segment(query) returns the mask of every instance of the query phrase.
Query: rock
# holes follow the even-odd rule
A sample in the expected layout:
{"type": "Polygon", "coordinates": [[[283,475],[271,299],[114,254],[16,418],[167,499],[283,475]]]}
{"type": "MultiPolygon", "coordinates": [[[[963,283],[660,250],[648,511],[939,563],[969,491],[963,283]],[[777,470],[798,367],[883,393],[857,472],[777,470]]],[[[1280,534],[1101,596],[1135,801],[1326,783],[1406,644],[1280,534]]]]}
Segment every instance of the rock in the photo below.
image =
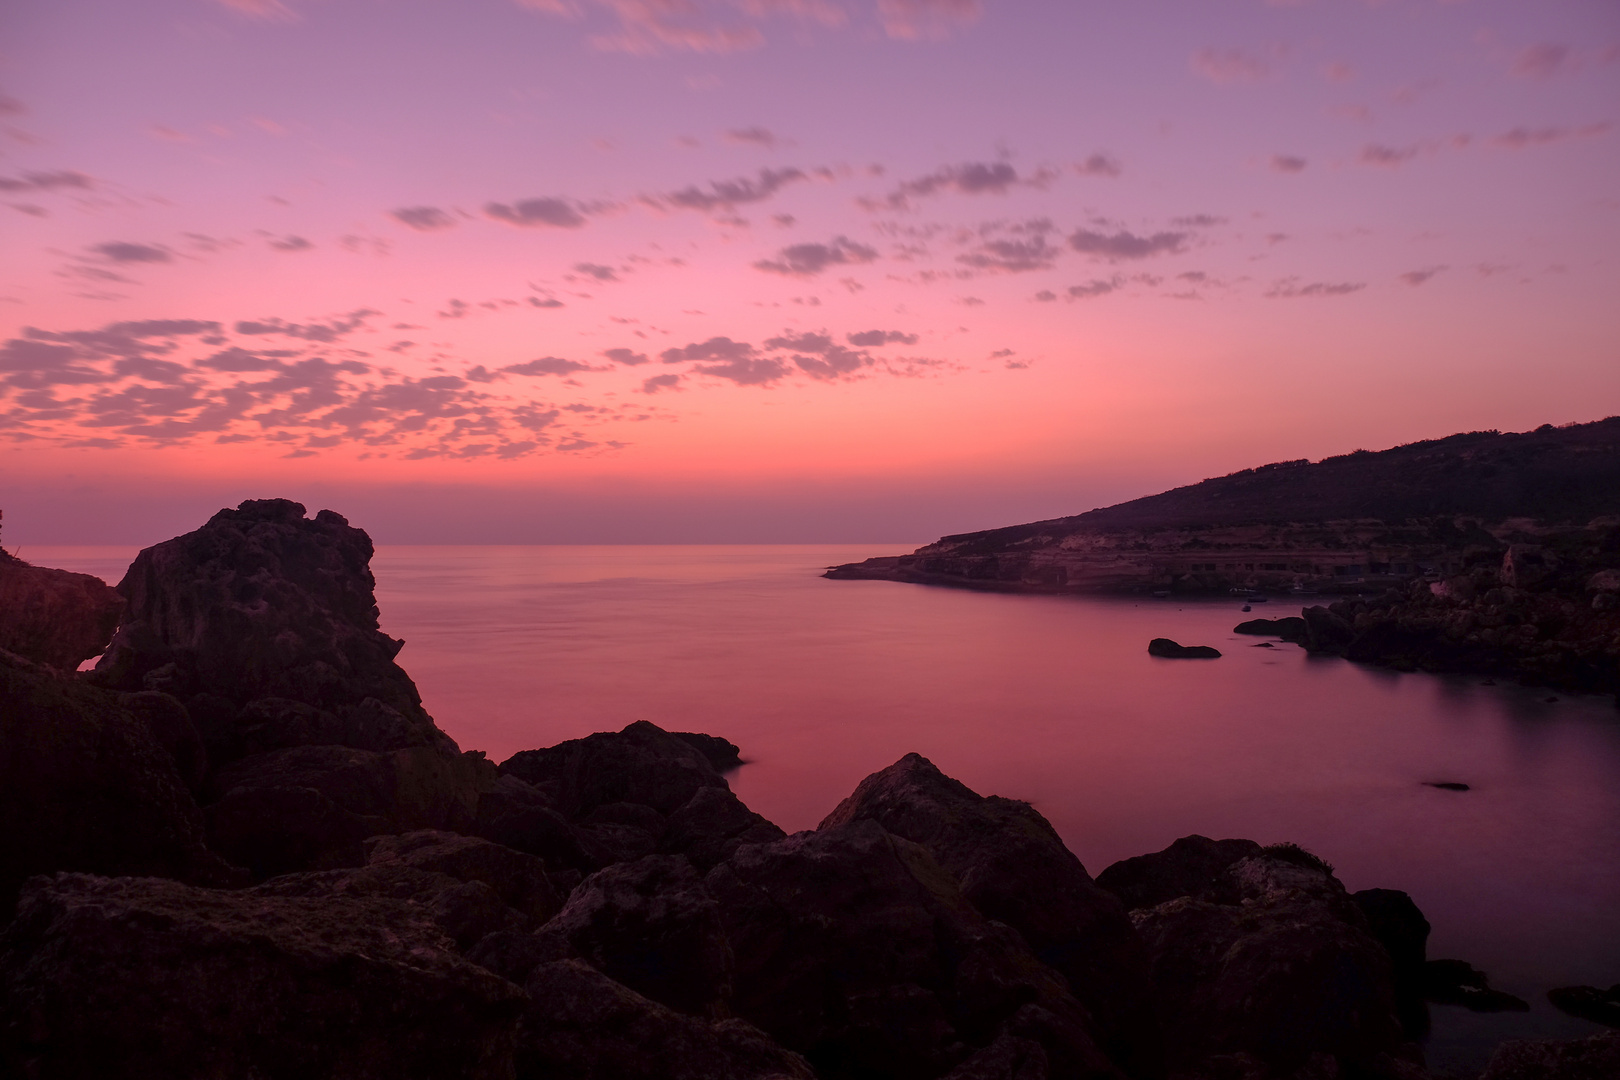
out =
{"type": "Polygon", "coordinates": [[[1615,984],[1606,990],[1590,986],[1577,986],[1558,988],[1548,991],[1548,998],[1555,1007],[1570,1015],[1620,1029],[1620,984],[1615,984]]]}
{"type": "Polygon", "coordinates": [[[1513,588],[1530,588],[1542,583],[1557,570],[1558,560],[1554,552],[1538,545],[1511,544],[1504,554],[1499,576],[1504,585],[1513,588]]]}
{"type": "Polygon", "coordinates": [[[126,603],[119,593],[95,576],[33,566],[0,550],[0,649],[68,673],[76,670],[80,663],[103,652],[118,625],[126,603]]]}
{"type": "Polygon", "coordinates": [[[480,780],[478,758],[443,756],[436,747],[419,747],[384,753],[337,746],[296,746],[243,758],[217,771],[208,782],[213,802],[206,809],[211,847],[264,877],[298,870],[360,864],[365,856],[358,843],[370,835],[423,829],[468,829],[475,822],[480,780]]]}
{"type": "Polygon", "coordinates": [[[1590,576],[1585,584],[1586,590],[1597,593],[1620,593],[1620,569],[1609,569],[1600,571],[1590,576]]]}
{"type": "Polygon", "coordinates": [[[578,960],[562,960],[537,966],[524,984],[530,1000],[522,1018],[516,1061],[516,1080],[816,1080],[805,1059],[778,1046],[759,1030],[739,1020],[709,1021],[679,1013],[633,992],[578,960]]]}
{"type": "Polygon", "coordinates": [[[1466,792],[1471,790],[1471,786],[1466,783],[1454,781],[1442,781],[1434,782],[1424,782],[1424,786],[1428,786],[1442,790],[1454,792],[1466,792]]]}
{"type": "Polygon", "coordinates": [[[1039,1042],[1033,1039],[1003,1034],[989,1046],[977,1052],[948,1074],[942,1080],[1047,1080],[1050,1075],[1047,1055],[1039,1042]]]}
{"type": "Polygon", "coordinates": [[[1152,993],[1145,954],[1118,898],[1097,885],[1043,816],[1026,803],[993,796],[984,798],[942,772],[924,757],[913,753],[886,769],[867,777],[818,827],[823,830],[862,820],[875,821],[891,834],[922,845],[954,878],[965,896],[981,914],[1015,928],[1041,960],[1067,977],[1071,991],[1098,1021],[1103,1048],[1130,1073],[1148,1076],[1160,1067],[1155,1052],[1160,1038],[1152,1011],[1152,993]]]}
{"type": "Polygon", "coordinates": [[[1426,943],[1432,927],[1408,894],[1399,890],[1369,889],[1355,892],[1351,898],[1362,911],[1372,935],[1385,947],[1393,963],[1397,1011],[1408,1038],[1416,1039],[1428,1034],[1429,1020],[1425,999],[1424,969],[1426,962],[1426,943]]]}
{"type": "Polygon", "coordinates": [[[1170,639],[1164,638],[1156,638],[1151,640],[1148,647],[1149,654],[1157,657],[1186,659],[1203,658],[1219,658],[1222,654],[1216,649],[1209,646],[1183,646],[1170,639]]]}
{"type": "Polygon", "coordinates": [[[171,753],[154,734],[150,699],[132,702],[11,654],[0,652],[0,922],[5,918],[24,879],[32,875],[62,870],[163,876],[219,885],[233,880],[233,870],[205,849],[203,818],[171,753]]]}
{"type": "Polygon", "coordinates": [[[205,890],[163,880],[62,874],[29,882],[12,925],[0,940],[0,1058],[25,1076],[256,1077],[275,1080],[317,1076],[498,1079],[511,1076],[513,1040],[524,997],[517,987],[462,959],[417,905],[392,900],[328,897],[317,900],[205,890]]]}
{"type": "Polygon", "coordinates": [[[540,857],[554,876],[560,870],[571,870],[580,875],[601,865],[589,852],[565,817],[556,811],[540,790],[512,775],[500,775],[493,784],[481,790],[472,832],[494,842],[540,857]]]}
{"type": "Polygon", "coordinates": [[[615,733],[599,733],[546,748],[520,752],[499,765],[500,774],[514,776],[538,788],[565,817],[575,821],[601,805],[626,802],[640,804],[667,815],[686,804],[700,787],[728,787],[705,755],[686,740],[640,720],[615,733]]]}
{"type": "Polygon", "coordinates": [[[593,873],[574,889],[562,911],[537,934],[554,959],[579,958],[628,988],[676,1011],[717,1020],[730,1014],[726,1004],[732,993],[733,956],[721,925],[718,905],[691,864],[682,856],[654,855],[593,873]]]}
{"type": "Polygon", "coordinates": [[[1282,617],[1274,619],[1255,619],[1242,622],[1235,627],[1233,632],[1241,634],[1275,636],[1283,640],[1303,644],[1306,640],[1306,623],[1302,617],[1282,617]]]}
{"type": "Polygon", "coordinates": [[[1530,1010],[1529,1004],[1517,996],[1490,988],[1487,975],[1463,961],[1452,959],[1427,960],[1423,972],[1423,986],[1426,999],[1435,1003],[1461,1005],[1473,1011],[1482,1013],[1507,1011],[1526,1012],[1530,1010]]]}
{"type": "Polygon", "coordinates": [[[696,732],[673,732],[672,734],[697,749],[702,753],[716,771],[723,772],[738,768],[743,764],[738,746],[721,737],[696,732]]]}
{"type": "Polygon", "coordinates": [[[129,604],[127,618],[92,675],[99,684],[122,690],[163,689],[184,698],[203,692],[241,706],[264,699],[277,699],[248,717],[263,746],[333,743],[383,751],[428,744],[450,757],[458,751],[422,708],[415,686],[393,659],[403,644],[380,631],[369,562],[373,548],[367,535],[330,510],[306,520],[303,505],[285,500],[249,500],[234,510],[221,510],[200,529],[141,551],[117,588],[129,604]]]}
{"type": "Polygon", "coordinates": [[[193,794],[200,792],[208,770],[208,756],[205,745],[192,722],[187,708],[171,695],[153,690],[120,696],[119,703],[140,721],[174,762],[181,779],[193,794]]]}
{"type": "Polygon", "coordinates": [[[1204,897],[1213,895],[1227,868],[1242,859],[1260,853],[1262,847],[1254,841],[1237,839],[1215,841],[1197,834],[1179,839],[1162,851],[1126,859],[1111,865],[1098,875],[1096,885],[1117,895],[1128,909],[1148,908],[1182,896],[1204,897]]]}
{"type": "Polygon", "coordinates": [[[765,844],[746,844],[707,875],[705,883],[720,905],[722,923],[736,958],[734,1009],[787,1047],[804,1054],[822,1076],[936,1077],[950,1070],[1004,1031],[1040,1040],[1057,1076],[1118,1077],[1117,1072],[1093,1041],[1090,1017],[1069,993],[1062,977],[1038,961],[1015,930],[984,918],[963,896],[952,877],[922,846],[892,835],[873,820],[859,820],[765,844]]]}
{"type": "Polygon", "coordinates": [[[704,873],[727,858],[744,843],[770,843],[784,838],[786,834],[777,826],[747,808],[729,789],[704,787],[696,791],[688,802],[669,815],[658,843],[659,852],[684,854],[699,871],[704,873]]]}
{"type": "Polygon", "coordinates": [[[1316,653],[1339,654],[1355,640],[1356,632],[1349,620],[1321,606],[1312,606],[1304,609],[1301,614],[1305,624],[1305,645],[1308,651],[1316,653]]]}
{"type": "Polygon", "coordinates": [[[502,902],[539,926],[559,911],[564,901],[548,877],[542,859],[478,838],[442,831],[424,830],[375,838],[369,845],[368,864],[377,867],[399,865],[448,876],[460,882],[480,882],[490,887],[502,902]]]}
{"type": "Polygon", "coordinates": [[[1541,1041],[1513,1040],[1502,1043],[1494,1053],[1480,1080],[1611,1080],[1620,1074],[1620,1034],[1612,1032],[1574,1041],[1541,1041]]]}

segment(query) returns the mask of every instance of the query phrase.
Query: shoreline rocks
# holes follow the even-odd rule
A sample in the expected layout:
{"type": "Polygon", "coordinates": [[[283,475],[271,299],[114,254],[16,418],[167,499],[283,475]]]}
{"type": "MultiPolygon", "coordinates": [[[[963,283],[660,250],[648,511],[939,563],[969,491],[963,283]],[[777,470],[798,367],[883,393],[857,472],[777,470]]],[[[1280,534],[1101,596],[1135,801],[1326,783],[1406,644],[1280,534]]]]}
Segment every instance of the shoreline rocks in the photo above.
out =
{"type": "Polygon", "coordinates": [[[1155,638],[1150,641],[1147,650],[1149,654],[1156,657],[1174,659],[1213,659],[1222,657],[1220,651],[1210,646],[1184,646],[1169,638],[1155,638]]]}

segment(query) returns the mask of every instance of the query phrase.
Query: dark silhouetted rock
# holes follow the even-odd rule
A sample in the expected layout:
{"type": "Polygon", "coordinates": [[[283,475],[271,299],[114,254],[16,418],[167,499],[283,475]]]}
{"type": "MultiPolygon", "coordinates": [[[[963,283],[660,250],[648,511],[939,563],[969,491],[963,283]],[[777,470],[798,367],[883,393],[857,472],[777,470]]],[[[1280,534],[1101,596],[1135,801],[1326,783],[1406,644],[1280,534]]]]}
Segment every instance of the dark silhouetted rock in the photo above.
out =
{"type": "Polygon", "coordinates": [[[515,776],[541,790],[556,809],[571,820],[579,819],[597,807],[614,803],[636,803],[666,815],[686,804],[700,787],[727,787],[705,754],[686,740],[640,720],[615,733],[599,733],[546,748],[519,752],[498,766],[502,774],[515,776]]]}
{"type": "Polygon", "coordinates": [[[1223,1055],[1246,1054],[1282,1075],[1305,1067],[1317,1055],[1331,1055],[1333,1068],[1369,1071],[1380,1056],[1395,1059],[1406,1049],[1396,1011],[1393,967],[1387,950],[1368,932],[1365,917],[1324,864],[1298,849],[1263,849],[1226,867],[1203,895],[1220,897],[1221,903],[1188,895],[1131,913],[1151,959],[1172,1072],[1208,1069],[1223,1055]]]}
{"type": "Polygon", "coordinates": [[[1095,884],[1117,895],[1128,909],[1147,908],[1184,896],[1213,899],[1227,869],[1241,859],[1261,853],[1261,845],[1253,841],[1240,839],[1214,840],[1197,834],[1176,840],[1163,851],[1125,859],[1106,868],[1097,877],[1095,884]]]}
{"type": "Polygon", "coordinates": [[[732,993],[732,954],[721,926],[718,905],[688,861],[682,856],[655,855],[595,872],[576,887],[563,908],[537,935],[552,951],[548,959],[580,958],[626,987],[680,1012],[717,1019],[729,1014],[726,1003],[732,993]]]}
{"type": "Polygon", "coordinates": [[[393,659],[403,644],[379,631],[369,536],[330,510],[306,520],[302,505],[285,500],[256,500],[216,514],[200,529],[141,551],[117,588],[129,604],[127,617],[92,677],[103,685],[124,690],[163,689],[184,699],[203,692],[242,706],[264,699],[303,704],[305,711],[280,704],[262,705],[248,719],[261,746],[244,745],[241,752],[312,743],[335,743],[380,751],[430,744],[451,755],[456,749],[422,708],[416,687],[393,659]]]}
{"type": "Polygon", "coordinates": [[[1308,650],[1315,653],[1339,654],[1349,647],[1356,635],[1354,627],[1347,619],[1323,606],[1310,606],[1301,611],[1305,626],[1305,645],[1308,650]]]}
{"type": "Polygon", "coordinates": [[[740,748],[735,744],[721,737],[695,732],[672,732],[672,734],[700,751],[715,770],[722,772],[737,768],[743,764],[740,754],[740,748]]]}
{"type": "Polygon", "coordinates": [[[170,755],[182,780],[193,794],[200,792],[207,774],[209,758],[203,742],[191,720],[187,708],[171,695],[153,691],[122,695],[118,701],[147,728],[156,742],[170,755]]]}
{"type": "Polygon", "coordinates": [[[231,870],[205,849],[203,819],[171,753],[154,733],[149,700],[131,709],[116,695],[8,653],[0,652],[0,920],[9,909],[21,882],[30,875],[61,870],[161,876],[221,884],[231,879],[231,870]]]}
{"type": "Polygon", "coordinates": [[[524,997],[517,987],[462,959],[417,905],[393,900],[326,897],[317,900],[206,890],[151,878],[107,879],[65,874],[31,881],[0,947],[0,1059],[19,1074],[52,1077],[210,1078],[237,1077],[296,1080],[312,1076],[501,1079],[511,1076],[513,1039],[524,997]]]}
{"type": "Polygon", "coordinates": [[[65,672],[73,672],[81,662],[102,653],[115,632],[125,605],[118,592],[95,576],[32,566],[0,550],[0,649],[65,672]]]}
{"type": "Polygon", "coordinates": [[[1425,962],[1423,974],[1424,995],[1429,1001],[1442,1004],[1460,1005],[1476,1012],[1526,1012],[1530,1010],[1529,1003],[1514,995],[1490,987],[1487,975],[1463,961],[1452,959],[1437,959],[1425,962]]]}
{"type": "Polygon", "coordinates": [[[780,1047],[751,1025],[735,1019],[713,1022],[679,1013],[631,991],[578,960],[562,960],[537,966],[524,986],[531,1000],[523,1016],[516,1060],[516,1080],[817,1080],[805,1059],[780,1047]]]}
{"type": "Polygon", "coordinates": [[[964,895],[981,914],[1017,929],[1039,958],[1066,976],[1072,991],[1098,1022],[1104,1049],[1134,1075],[1151,1075],[1158,1067],[1156,1052],[1159,1042],[1145,953],[1119,899],[1096,884],[1043,816],[1026,803],[994,796],[984,797],[944,774],[927,759],[913,753],[886,769],[867,777],[820,825],[822,830],[860,820],[876,821],[892,834],[922,845],[956,880],[964,895]]]}
{"type": "Polygon", "coordinates": [[[567,819],[560,814],[540,790],[508,773],[481,790],[473,833],[498,843],[540,857],[554,875],[560,870],[570,870],[579,876],[599,867],[600,863],[591,855],[567,819]]]}
{"type": "Polygon", "coordinates": [[[1275,636],[1283,640],[1303,644],[1306,640],[1306,623],[1302,617],[1282,617],[1274,619],[1259,618],[1243,622],[1234,627],[1233,632],[1241,634],[1275,636]]]}
{"type": "Polygon", "coordinates": [[[1355,892],[1351,898],[1362,911],[1372,935],[1385,947],[1391,958],[1394,972],[1397,1010],[1408,1037],[1415,1039],[1428,1034],[1429,1018],[1425,1002],[1424,968],[1426,961],[1426,943],[1432,927],[1408,893],[1387,889],[1369,889],[1355,892]]]}
{"type": "Polygon", "coordinates": [[[544,862],[537,857],[478,838],[442,831],[427,830],[379,837],[369,844],[368,864],[372,866],[402,865],[430,872],[444,874],[461,882],[480,882],[488,885],[502,901],[538,925],[560,911],[563,901],[547,875],[544,862]]]}
{"type": "Polygon", "coordinates": [[[767,843],[782,839],[787,835],[777,826],[750,810],[729,789],[704,787],[696,791],[687,803],[669,815],[658,845],[659,852],[684,854],[700,872],[705,872],[728,857],[743,843],[767,843]]]}
{"type": "Polygon", "coordinates": [[[1039,962],[1017,931],[986,919],[965,899],[952,876],[920,845],[892,835],[873,820],[859,820],[767,844],[745,845],[704,879],[716,901],[737,962],[733,1008],[786,1046],[805,1054],[825,1079],[875,1076],[909,1080],[941,1076],[1004,1032],[1037,1039],[1051,1059],[1053,1075],[1114,1078],[1118,1073],[1095,1043],[1090,1018],[1056,972],[1039,962]]]}
{"type": "Polygon", "coordinates": [[[1423,786],[1428,786],[1443,790],[1455,792],[1465,792],[1471,790],[1470,785],[1462,782],[1448,781],[1441,781],[1439,782],[1425,782],[1423,786]]]}
{"type": "Polygon", "coordinates": [[[1605,1033],[1593,1037],[1570,1041],[1539,1041],[1517,1040],[1504,1042],[1495,1052],[1480,1080],[1611,1080],[1620,1075],[1620,1033],[1605,1033]]]}
{"type": "Polygon", "coordinates": [[[1220,658],[1221,654],[1217,649],[1209,646],[1184,646],[1168,638],[1155,638],[1150,641],[1148,648],[1149,654],[1161,658],[1186,659],[1203,659],[1220,658]]]}
{"type": "Polygon", "coordinates": [[[1589,986],[1577,986],[1558,988],[1548,991],[1548,998],[1555,1007],[1568,1014],[1612,1027],[1620,1028],[1620,983],[1606,989],[1589,986]]]}
{"type": "Polygon", "coordinates": [[[1048,1059],[1043,1046],[1034,1039],[1004,1034],[989,1046],[977,1052],[945,1076],[942,1080],[1048,1080],[1050,1075],[1048,1059]]]}

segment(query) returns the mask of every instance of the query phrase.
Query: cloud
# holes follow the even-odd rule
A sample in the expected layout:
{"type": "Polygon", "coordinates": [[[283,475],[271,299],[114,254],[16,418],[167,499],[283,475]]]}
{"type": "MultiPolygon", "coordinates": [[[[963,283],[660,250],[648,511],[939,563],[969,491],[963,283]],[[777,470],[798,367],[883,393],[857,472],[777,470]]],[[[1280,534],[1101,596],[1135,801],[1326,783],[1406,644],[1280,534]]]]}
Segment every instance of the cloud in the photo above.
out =
{"type": "Polygon", "coordinates": [[[234,332],[246,336],[277,335],[320,343],[331,343],[356,330],[364,327],[366,318],[380,314],[372,309],[359,309],[344,316],[334,318],[326,322],[290,323],[278,318],[236,322],[234,332]]]}
{"type": "Polygon", "coordinates": [[[1416,157],[1422,150],[1422,146],[1393,147],[1377,144],[1368,144],[1362,150],[1359,156],[1361,163],[1379,167],[1394,168],[1402,165],[1416,157]]]}
{"type": "Polygon", "coordinates": [[[1489,145],[1497,148],[1517,150],[1557,143],[1570,140],[1595,137],[1606,133],[1613,127],[1608,121],[1575,128],[1553,127],[1530,129],[1519,127],[1489,139],[1489,145]]]}
{"type": "Polygon", "coordinates": [[[551,309],[560,308],[566,306],[563,302],[552,297],[529,296],[526,301],[533,307],[544,309],[551,309]]]}
{"type": "Polygon", "coordinates": [[[0,177],[0,191],[13,193],[55,191],[66,189],[88,190],[95,186],[90,177],[72,170],[58,170],[47,172],[27,172],[16,178],[0,177]]]}
{"type": "Polygon", "coordinates": [[[1105,177],[1112,178],[1121,175],[1122,167],[1117,160],[1109,156],[1099,153],[1092,155],[1083,161],[1074,164],[1073,169],[1079,176],[1105,177]]]}
{"type": "Polygon", "coordinates": [[[863,351],[850,349],[835,342],[826,333],[803,333],[795,335],[790,333],[782,336],[766,339],[765,348],[793,352],[793,362],[808,375],[819,380],[830,380],[844,377],[874,364],[874,359],[863,351]]]}
{"type": "Polygon", "coordinates": [[[846,339],[849,343],[858,347],[876,347],[891,343],[912,345],[918,342],[920,336],[899,331],[869,330],[846,335],[846,339]]]}
{"type": "Polygon", "coordinates": [[[498,370],[503,373],[525,376],[567,375],[579,372],[599,370],[586,363],[548,356],[521,363],[505,366],[498,370]]]}
{"type": "Polygon", "coordinates": [[[265,21],[291,22],[299,20],[298,14],[289,8],[279,0],[217,0],[221,5],[245,17],[265,21]]]}
{"type": "Polygon", "coordinates": [[[616,363],[631,366],[647,363],[649,359],[646,354],[638,353],[626,348],[609,348],[600,354],[616,363]]]}
{"type": "Polygon", "coordinates": [[[436,207],[426,206],[418,206],[397,209],[390,212],[390,216],[406,226],[421,231],[431,231],[455,227],[456,221],[452,216],[443,210],[436,207]]]}
{"type": "Polygon", "coordinates": [[[755,386],[766,385],[778,381],[787,374],[787,368],[782,362],[774,358],[738,358],[719,363],[695,365],[692,371],[731,381],[740,386],[755,386]]]}
{"type": "Polygon", "coordinates": [[[1443,265],[1438,265],[1403,273],[1398,276],[1400,281],[1409,286],[1414,287],[1420,286],[1448,268],[1443,265]]]}
{"type": "Polygon", "coordinates": [[[1220,49],[1205,47],[1196,51],[1191,58],[1190,65],[1193,71],[1217,84],[1253,83],[1265,80],[1272,75],[1279,50],[1271,49],[1271,55],[1262,55],[1239,48],[1220,49]]]}
{"type": "Polygon", "coordinates": [[[1066,297],[1070,300],[1091,298],[1108,294],[1121,288],[1124,284],[1124,278],[1116,276],[1109,279],[1094,279],[1087,283],[1069,287],[1065,292],[1066,297]]]}
{"type": "Polygon", "coordinates": [[[1226,223],[1226,218],[1205,213],[1199,213],[1190,215],[1179,216],[1171,219],[1172,224],[1185,228],[1208,228],[1226,223]]]}
{"type": "Polygon", "coordinates": [[[957,261],[976,269],[1014,273],[1050,269],[1062,249],[1049,244],[1043,232],[1026,239],[998,239],[985,241],[974,250],[957,256],[957,261]]]}
{"type": "Polygon", "coordinates": [[[590,40],[597,49],[641,55],[650,55],[669,50],[721,54],[758,48],[765,41],[761,32],[752,25],[723,25],[710,22],[701,6],[688,0],[597,0],[618,19],[615,32],[595,36],[590,40]]]}
{"type": "Polygon", "coordinates": [[[1269,290],[1262,295],[1268,298],[1298,298],[1348,295],[1365,288],[1365,283],[1331,283],[1317,282],[1301,285],[1297,276],[1275,282],[1269,290]]]}
{"type": "Polygon", "coordinates": [[[1161,231],[1148,236],[1141,236],[1125,231],[1109,234],[1080,229],[1068,238],[1069,245],[1079,253],[1113,262],[1154,257],[1184,251],[1190,233],[1161,231]]]}
{"type": "Polygon", "coordinates": [[[575,206],[564,199],[547,197],[523,200],[514,204],[490,203],[483,208],[486,215],[496,220],[523,227],[545,226],[563,228],[580,228],[586,223],[585,218],[575,206]]]}
{"type": "Polygon", "coordinates": [[[285,237],[269,239],[268,244],[272,249],[284,252],[294,252],[312,249],[314,245],[306,239],[299,236],[290,235],[285,237]]]}
{"type": "Polygon", "coordinates": [[[667,364],[705,360],[738,360],[752,357],[755,352],[753,346],[747,343],[733,341],[730,337],[717,336],[700,343],[693,343],[683,347],[667,349],[660,354],[661,360],[667,364]]]}
{"type": "Polygon", "coordinates": [[[1034,299],[1039,302],[1054,302],[1057,298],[1057,294],[1049,290],[1040,290],[1035,294],[1034,299]]]}
{"type": "Polygon", "coordinates": [[[108,261],[119,264],[158,263],[167,263],[173,260],[172,254],[165,248],[155,245],[127,242],[107,242],[91,246],[89,250],[104,257],[108,261]]]}
{"type": "Polygon", "coordinates": [[[878,18],[889,37],[901,40],[915,40],[944,37],[958,26],[975,21],[983,13],[979,0],[878,0],[877,10],[878,18]]]}
{"type": "Polygon", "coordinates": [[[654,394],[664,390],[678,389],[683,376],[675,373],[667,373],[661,375],[650,377],[644,380],[641,386],[641,392],[648,394],[654,394]]]}
{"type": "Polygon", "coordinates": [[[755,126],[746,128],[728,130],[725,134],[726,141],[737,144],[749,144],[772,148],[778,144],[778,139],[773,133],[764,127],[755,126]]]}
{"type": "Polygon", "coordinates": [[[646,197],[643,201],[657,208],[689,209],[707,213],[733,210],[739,206],[763,201],[770,198],[783,188],[793,183],[808,180],[810,175],[800,169],[791,167],[782,169],[761,169],[757,178],[744,177],[732,180],[710,182],[706,190],[697,186],[692,186],[666,194],[646,197]]]}
{"type": "Polygon", "coordinates": [[[614,268],[606,265],[587,262],[575,263],[573,268],[576,272],[583,274],[601,282],[616,282],[620,280],[614,268]]]}
{"type": "Polygon", "coordinates": [[[1280,154],[1271,156],[1269,166],[1272,171],[1287,174],[1296,174],[1305,170],[1308,163],[1305,158],[1297,156],[1280,154]]]}
{"type": "Polygon", "coordinates": [[[849,240],[840,235],[828,243],[807,243],[789,246],[780,250],[776,259],[756,261],[753,266],[763,271],[792,276],[814,276],[833,266],[862,264],[872,262],[879,256],[875,249],[849,240]]]}
{"type": "Polygon", "coordinates": [[[899,210],[908,208],[913,199],[948,193],[970,195],[987,194],[1003,194],[1015,186],[1045,187],[1054,176],[1043,169],[1025,180],[1013,166],[1005,162],[969,163],[941,168],[928,175],[903,182],[891,193],[879,200],[865,199],[856,200],[867,210],[887,209],[899,210]]]}
{"type": "Polygon", "coordinates": [[[1515,56],[1511,69],[1515,76],[1536,80],[1544,80],[1552,77],[1568,66],[1572,51],[1565,45],[1554,43],[1538,43],[1522,50],[1515,56]]]}

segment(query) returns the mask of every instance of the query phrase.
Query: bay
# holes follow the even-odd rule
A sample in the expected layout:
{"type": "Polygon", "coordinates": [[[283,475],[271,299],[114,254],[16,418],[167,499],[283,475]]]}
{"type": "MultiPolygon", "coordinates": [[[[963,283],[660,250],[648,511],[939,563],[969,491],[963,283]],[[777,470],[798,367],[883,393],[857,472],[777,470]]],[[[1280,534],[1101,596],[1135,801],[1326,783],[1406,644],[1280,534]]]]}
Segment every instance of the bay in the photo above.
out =
{"type": "MultiPolygon", "coordinates": [[[[913,547],[909,546],[380,547],[373,563],[384,630],[408,642],[399,656],[438,722],[467,749],[483,749],[493,758],[645,719],[669,729],[706,731],[738,742],[748,763],[730,779],[748,805],[788,830],[811,828],[868,774],[915,750],[976,790],[1032,801],[1094,874],[1117,859],[1161,848],[1187,833],[1296,842],[1329,860],[1348,887],[1408,890],[1434,926],[1428,955],[1464,958],[1533,1005],[1531,1013],[1484,1016],[1437,1005],[1428,1051],[1437,1075],[1474,1076],[1501,1037],[1577,1037],[1600,1029],[1554,1011],[1543,996],[1551,986],[1620,982],[1620,712],[1611,700],[1364,667],[1231,633],[1239,619],[1297,613],[1281,601],[1241,614],[1238,602],[1010,595],[819,577],[822,567],[913,547]],[[1145,644],[1158,635],[1221,649],[1219,661],[1149,658],[1145,644]],[[1434,781],[1467,782],[1467,793],[1425,786],[1434,781]]],[[[24,558],[119,580],[133,548],[32,548],[24,558]]]]}

